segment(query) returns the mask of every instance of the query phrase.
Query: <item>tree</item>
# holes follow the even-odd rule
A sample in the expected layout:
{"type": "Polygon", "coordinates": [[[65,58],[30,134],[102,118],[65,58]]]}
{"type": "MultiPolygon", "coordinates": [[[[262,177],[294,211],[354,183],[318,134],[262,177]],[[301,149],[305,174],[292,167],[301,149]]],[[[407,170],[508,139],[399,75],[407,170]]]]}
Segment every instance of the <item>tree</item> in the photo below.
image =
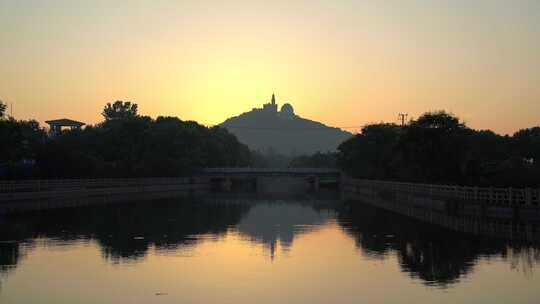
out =
{"type": "Polygon", "coordinates": [[[335,168],[336,166],[337,153],[333,152],[321,153],[322,152],[317,152],[312,155],[307,155],[299,156],[294,158],[290,161],[289,166],[293,168],[335,168]]]}
{"type": "Polygon", "coordinates": [[[106,121],[115,120],[127,119],[137,117],[138,105],[130,102],[117,101],[112,104],[108,102],[104,109],[102,114],[106,121]]]}
{"type": "Polygon", "coordinates": [[[7,107],[7,105],[0,100],[0,119],[3,118],[4,118],[6,109],[7,107]]]}
{"type": "Polygon", "coordinates": [[[37,160],[37,164],[44,177],[66,178],[97,177],[152,177],[185,176],[189,175],[198,168],[239,166],[244,167],[250,164],[251,159],[250,150],[224,128],[208,128],[192,121],[183,121],[174,117],[159,117],[155,120],[146,116],[136,116],[128,119],[115,119],[74,132],[65,133],[46,142],[37,160]]]}
{"type": "Polygon", "coordinates": [[[444,111],[438,111],[436,112],[428,112],[421,115],[418,119],[411,122],[411,126],[419,128],[428,129],[435,129],[440,130],[441,133],[449,133],[453,132],[457,130],[462,130],[466,128],[464,123],[460,122],[459,118],[455,116],[444,111]]]}
{"type": "Polygon", "coordinates": [[[393,153],[402,131],[401,127],[390,123],[380,123],[368,125],[362,128],[362,132],[342,143],[338,148],[337,163],[344,171],[354,177],[373,178],[379,178],[383,179],[388,178],[393,174],[394,170],[391,169],[393,153]]]}
{"type": "Polygon", "coordinates": [[[6,119],[0,119],[0,179],[8,178],[8,179],[33,177],[34,171],[33,164],[46,136],[44,129],[40,128],[38,122],[34,120],[24,121],[22,120],[18,121],[10,117],[6,119]]]}
{"type": "Polygon", "coordinates": [[[416,120],[412,121],[406,128],[404,134],[400,139],[399,148],[402,154],[404,167],[403,166],[402,176],[415,181],[449,183],[462,183],[467,170],[467,165],[471,156],[471,137],[473,130],[469,129],[457,117],[443,111],[426,113],[416,120]]]}
{"type": "Polygon", "coordinates": [[[540,161],[540,127],[532,127],[534,128],[523,129],[516,132],[512,137],[515,147],[515,153],[524,158],[530,159],[532,161],[536,162],[540,161]]]}

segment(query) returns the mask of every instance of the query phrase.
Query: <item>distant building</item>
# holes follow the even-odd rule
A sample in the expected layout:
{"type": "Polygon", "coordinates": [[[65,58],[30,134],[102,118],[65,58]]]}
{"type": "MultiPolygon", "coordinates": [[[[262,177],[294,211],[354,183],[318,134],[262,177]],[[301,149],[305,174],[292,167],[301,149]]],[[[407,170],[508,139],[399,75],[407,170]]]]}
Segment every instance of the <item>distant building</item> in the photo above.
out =
{"type": "Polygon", "coordinates": [[[293,118],[295,115],[294,110],[291,104],[290,103],[287,103],[283,104],[280,110],[280,116],[284,118],[293,118]]]}
{"type": "Polygon", "coordinates": [[[86,124],[84,123],[69,119],[61,119],[45,121],[49,126],[50,128],[49,132],[50,136],[55,136],[60,135],[63,129],[63,128],[67,128],[71,130],[80,129],[86,124]]]}
{"type": "Polygon", "coordinates": [[[276,102],[275,94],[272,94],[271,101],[268,103],[263,104],[263,108],[253,108],[252,110],[255,112],[262,112],[270,114],[278,115],[284,118],[291,118],[295,116],[293,107],[290,103],[286,103],[282,106],[280,111],[278,111],[278,105],[276,102]]]}
{"type": "Polygon", "coordinates": [[[272,94],[271,101],[270,103],[267,103],[263,105],[263,111],[265,111],[273,113],[277,113],[277,109],[278,107],[275,100],[275,96],[276,95],[272,94]]]}

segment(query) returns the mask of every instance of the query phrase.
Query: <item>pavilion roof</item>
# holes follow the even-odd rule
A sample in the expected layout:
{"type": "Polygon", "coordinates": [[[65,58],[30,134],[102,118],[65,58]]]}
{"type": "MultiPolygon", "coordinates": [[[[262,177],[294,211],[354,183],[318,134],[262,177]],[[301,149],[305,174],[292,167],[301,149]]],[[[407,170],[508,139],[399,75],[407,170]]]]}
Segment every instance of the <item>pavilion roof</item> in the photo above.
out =
{"type": "Polygon", "coordinates": [[[53,120],[45,121],[45,122],[51,126],[55,126],[74,127],[80,127],[84,125],[85,125],[85,123],[69,119],[64,118],[62,119],[53,120]]]}

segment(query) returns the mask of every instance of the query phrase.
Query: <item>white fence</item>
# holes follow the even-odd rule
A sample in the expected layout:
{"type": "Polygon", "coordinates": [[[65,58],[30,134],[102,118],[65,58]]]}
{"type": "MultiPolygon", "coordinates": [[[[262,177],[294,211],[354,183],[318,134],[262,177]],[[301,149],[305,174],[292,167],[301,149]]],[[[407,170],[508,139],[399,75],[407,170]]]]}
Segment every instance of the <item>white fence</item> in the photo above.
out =
{"type": "Polygon", "coordinates": [[[492,205],[503,206],[540,206],[540,188],[505,188],[483,187],[473,187],[411,183],[394,182],[371,180],[346,179],[344,182],[344,190],[349,191],[351,187],[356,188],[356,187],[380,189],[396,192],[404,192],[435,197],[440,197],[457,199],[467,201],[477,201],[492,205]]]}

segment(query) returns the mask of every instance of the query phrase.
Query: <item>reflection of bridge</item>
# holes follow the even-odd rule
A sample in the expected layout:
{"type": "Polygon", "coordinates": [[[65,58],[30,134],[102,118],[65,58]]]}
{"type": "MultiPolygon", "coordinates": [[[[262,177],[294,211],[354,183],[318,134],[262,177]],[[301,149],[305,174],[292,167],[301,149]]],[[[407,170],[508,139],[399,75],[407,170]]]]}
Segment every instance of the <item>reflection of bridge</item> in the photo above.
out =
{"type": "Polygon", "coordinates": [[[318,191],[321,184],[325,184],[339,185],[341,177],[341,171],[335,169],[323,168],[207,168],[199,171],[198,176],[205,177],[209,179],[211,186],[215,191],[246,190],[254,190],[258,193],[265,192],[302,192],[308,190],[318,191]]]}

